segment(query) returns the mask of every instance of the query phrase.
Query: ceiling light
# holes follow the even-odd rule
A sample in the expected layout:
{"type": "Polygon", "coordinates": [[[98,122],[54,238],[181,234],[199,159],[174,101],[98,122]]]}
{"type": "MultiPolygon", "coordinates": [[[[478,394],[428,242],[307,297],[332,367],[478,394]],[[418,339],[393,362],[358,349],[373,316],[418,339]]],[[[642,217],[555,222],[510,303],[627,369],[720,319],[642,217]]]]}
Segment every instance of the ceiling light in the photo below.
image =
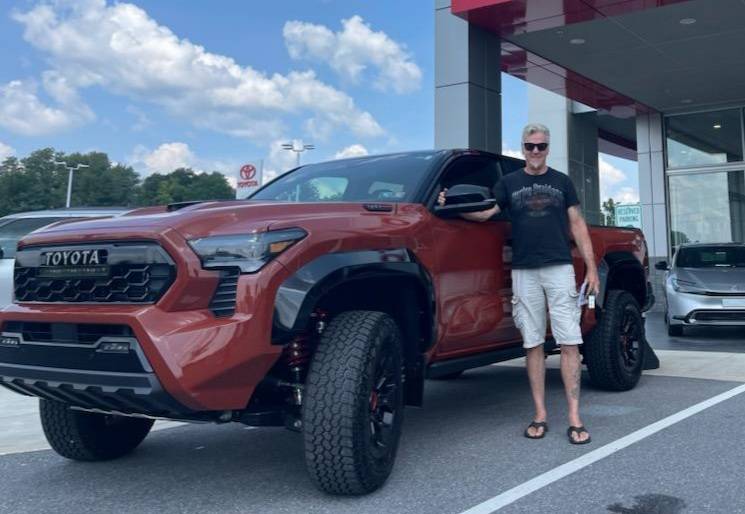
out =
{"type": "Polygon", "coordinates": [[[585,39],[581,38],[574,38],[570,40],[570,44],[577,45],[581,45],[585,43],[586,42],[585,39]]]}
{"type": "Polygon", "coordinates": [[[722,127],[722,125],[718,123],[716,124],[714,124],[713,127],[715,129],[721,129],[722,127]]]}
{"type": "Polygon", "coordinates": [[[679,23],[682,25],[690,25],[695,24],[697,20],[694,18],[684,18],[679,21],[679,23]]]}
{"type": "Polygon", "coordinates": [[[688,98],[686,99],[681,100],[681,103],[685,104],[689,104],[693,102],[693,100],[688,98]]]}

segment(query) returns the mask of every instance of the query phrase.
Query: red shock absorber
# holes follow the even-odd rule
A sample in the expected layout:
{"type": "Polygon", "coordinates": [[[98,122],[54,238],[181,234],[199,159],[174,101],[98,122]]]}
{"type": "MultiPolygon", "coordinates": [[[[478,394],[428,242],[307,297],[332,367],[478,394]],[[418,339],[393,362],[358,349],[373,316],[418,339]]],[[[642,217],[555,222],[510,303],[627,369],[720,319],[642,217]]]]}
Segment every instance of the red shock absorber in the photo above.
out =
{"type": "Polygon", "coordinates": [[[285,362],[291,373],[292,381],[298,383],[302,381],[304,372],[306,370],[312,354],[311,353],[309,337],[304,334],[296,337],[286,347],[284,353],[285,362]]]}

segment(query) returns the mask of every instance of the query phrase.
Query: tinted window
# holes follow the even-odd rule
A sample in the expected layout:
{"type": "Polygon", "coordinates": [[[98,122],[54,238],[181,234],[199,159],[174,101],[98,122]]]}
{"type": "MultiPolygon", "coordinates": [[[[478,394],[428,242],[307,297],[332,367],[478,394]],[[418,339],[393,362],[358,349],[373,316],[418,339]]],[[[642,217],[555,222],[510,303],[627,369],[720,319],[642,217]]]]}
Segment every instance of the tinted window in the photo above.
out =
{"type": "Polygon", "coordinates": [[[666,119],[666,136],[668,168],[680,168],[724,164],[730,162],[738,162],[743,160],[742,129],[739,109],[732,109],[709,112],[672,116],[666,119]]]}
{"type": "Polygon", "coordinates": [[[3,251],[3,258],[14,258],[16,251],[16,246],[18,242],[22,237],[35,230],[66,218],[56,218],[47,217],[43,218],[28,218],[7,220],[4,222],[0,221],[0,247],[3,251]]]}
{"type": "Polygon", "coordinates": [[[344,160],[308,165],[281,176],[251,196],[251,200],[303,202],[319,202],[334,201],[357,202],[377,201],[396,202],[411,202],[425,179],[438,154],[432,153],[413,153],[344,160]]]}
{"type": "Polygon", "coordinates": [[[694,268],[725,267],[745,267],[745,247],[708,246],[706,247],[700,247],[680,248],[675,264],[679,267],[694,268]]]}

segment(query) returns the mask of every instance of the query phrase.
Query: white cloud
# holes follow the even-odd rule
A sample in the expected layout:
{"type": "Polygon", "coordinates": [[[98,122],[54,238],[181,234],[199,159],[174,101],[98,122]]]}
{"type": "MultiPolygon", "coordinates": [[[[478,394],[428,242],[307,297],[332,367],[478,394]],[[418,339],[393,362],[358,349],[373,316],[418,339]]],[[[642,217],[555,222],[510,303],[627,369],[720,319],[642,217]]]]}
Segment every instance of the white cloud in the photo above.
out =
{"type": "Polygon", "coordinates": [[[342,30],[335,33],[325,26],[298,21],[290,21],[285,24],[283,32],[289,55],[295,59],[308,59],[328,63],[333,70],[346,79],[355,82],[361,81],[366,70],[371,67],[375,88],[384,91],[392,91],[400,94],[415,91],[421,87],[422,71],[402,44],[395,41],[382,31],[374,32],[360,16],[356,15],[342,21],[342,30]]]}
{"type": "Polygon", "coordinates": [[[502,150],[502,154],[506,156],[512,157],[520,159],[524,159],[524,156],[521,151],[510,149],[503,141],[502,150]]]}
{"type": "MultiPolygon", "coordinates": [[[[289,139],[278,139],[271,143],[269,149],[269,155],[264,159],[263,178],[263,182],[265,183],[286,172],[296,167],[297,160],[296,153],[282,148],[282,144],[287,143],[289,139]]],[[[292,142],[299,147],[303,142],[292,142]]]]}
{"type": "Polygon", "coordinates": [[[44,87],[48,94],[59,104],[55,107],[47,105],[40,100],[37,94],[38,87],[35,82],[14,80],[5,84],[0,84],[0,126],[11,132],[27,136],[36,136],[55,132],[77,126],[94,119],[92,111],[80,101],[75,91],[71,89],[65,80],[54,72],[44,73],[44,87]]]}
{"type": "Polygon", "coordinates": [[[1,142],[0,143],[0,161],[4,160],[8,157],[15,155],[15,149],[8,145],[1,142]]]}
{"type": "MultiPolygon", "coordinates": [[[[361,137],[381,136],[384,132],[371,114],[358,108],[350,96],[318,80],[312,71],[267,75],[248,66],[242,66],[230,57],[209,52],[203,47],[178,37],[167,27],[160,25],[141,8],[127,2],[108,6],[105,0],[68,1],[60,0],[51,4],[41,4],[24,13],[15,12],[13,17],[24,26],[24,39],[46,54],[54,69],[45,74],[45,84],[54,99],[73,101],[79,89],[95,86],[137,100],[149,101],[164,107],[173,114],[195,121],[196,125],[226,133],[259,141],[270,141],[281,134],[283,118],[299,115],[321,120],[337,129],[346,129],[361,137]]],[[[61,129],[70,124],[60,119],[55,125],[61,129]]],[[[48,116],[61,115],[52,111],[48,116]]]]}
{"type": "Polygon", "coordinates": [[[195,168],[197,160],[194,154],[186,143],[179,142],[163,143],[156,149],[151,151],[142,145],[136,147],[130,160],[135,168],[140,170],[147,174],[154,173],[169,173],[178,168],[195,168]]]}
{"type": "Polygon", "coordinates": [[[360,144],[353,144],[339,151],[335,154],[334,159],[341,159],[345,158],[365,156],[369,154],[368,150],[364,146],[360,144]]]}
{"type": "Polygon", "coordinates": [[[618,203],[639,203],[639,195],[638,191],[634,188],[630,186],[625,186],[618,189],[613,196],[614,200],[618,203]]]}
{"type": "Polygon", "coordinates": [[[601,154],[598,161],[600,194],[601,202],[609,198],[613,198],[616,202],[629,203],[634,203],[639,201],[638,190],[631,186],[627,185],[628,176],[625,172],[605,160],[601,154]]]}

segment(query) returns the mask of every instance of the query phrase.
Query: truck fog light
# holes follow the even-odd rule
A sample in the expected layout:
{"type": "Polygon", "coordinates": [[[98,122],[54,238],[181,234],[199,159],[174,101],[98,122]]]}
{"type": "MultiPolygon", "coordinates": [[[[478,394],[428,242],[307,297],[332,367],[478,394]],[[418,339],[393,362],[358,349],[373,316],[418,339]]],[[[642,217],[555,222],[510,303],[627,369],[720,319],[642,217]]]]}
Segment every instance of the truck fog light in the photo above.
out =
{"type": "Polygon", "coordinates": [[[19,347],[20,345],[20,340],[18,337],[6,336],[1,336],[0,339],[0,346],[5,347],[19,347]]]}
{"type": "Polygon", "coordinates": [[[128,353],[130,350],[130,344],[127,342],[104,342],[99,345],[98,351],[108,353],[128,353]]]}

